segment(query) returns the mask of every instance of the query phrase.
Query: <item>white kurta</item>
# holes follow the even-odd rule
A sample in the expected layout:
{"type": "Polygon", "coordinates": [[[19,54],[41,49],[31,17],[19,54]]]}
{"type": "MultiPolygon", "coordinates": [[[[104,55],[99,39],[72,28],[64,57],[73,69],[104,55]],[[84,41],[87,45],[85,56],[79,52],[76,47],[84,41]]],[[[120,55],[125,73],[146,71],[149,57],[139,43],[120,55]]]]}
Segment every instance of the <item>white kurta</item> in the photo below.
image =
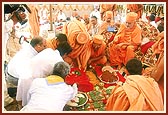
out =
{"type": "Polygon", "coordinates": [[[18,87],[17,90],[16,99],[17,101],[21,101],[22,99],[22,106],[25,106],[27,103],[27,93],[29,89],[34,78],[43,78],[51,74],[52,74],[53,70],[55,64],[60,61],[64,61],[61,56],[58,50],[54,50],[50,48],[47,48],[45,49],[39,53],[34,57],[32,58],[30,63],[28,71],[29,69],[30,71],[31,77],[27,78],[19,79],[18,87]]]}
{"type": "Polygon", "coordinates": [[[8,64],[8,73],[13,76],[17,78],[23,77],[27,77],[24,75],[28,75],[29,71],[28,73],[28,69],[27,71],[31,58],[38,54],[38,53],[30,44],[26,44],[20,51],[16,53],[16,55],[12,58],[8,64]]]}
{"type": "Polygon", "coordinates": [[[59,82],[55,84],[48,84],[45,78],[36,78],[32,83],[31,87],[28,93],[28,104],[21,109],[21,111],[36,112],[52,112],[63,111],[63,108],[67,102],[73,98],[77,93],[77,87],[73,87],[69,85],[68,85],[64,82],[59,82]]]}

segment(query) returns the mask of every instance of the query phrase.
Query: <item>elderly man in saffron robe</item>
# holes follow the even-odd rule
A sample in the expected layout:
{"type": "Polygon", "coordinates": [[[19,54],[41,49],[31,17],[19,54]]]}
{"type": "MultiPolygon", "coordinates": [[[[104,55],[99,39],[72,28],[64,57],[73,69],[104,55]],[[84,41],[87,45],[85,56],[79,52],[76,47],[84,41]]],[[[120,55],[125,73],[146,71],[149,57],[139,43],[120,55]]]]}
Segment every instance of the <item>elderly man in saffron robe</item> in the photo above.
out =
{"type": "Polygon", "coordinates": [[[88,64],[104,64],[108,61],[107,60],[105,53],[106,47],[106,43],[105,43],[102,35],[95,35],[94,34],[93,39],[91,43],[91,56],[88,62],[88,64]]]}
{"type": "Polygon", "coordinates": [[[81,22],[76,19],[73,20],[65,25],[63,29],[63,33],[67,35],[68,41],[70,44],[72,48],[72,52],[69,54],[67,55],[72,59],[72,63],[73,67],[78,67],[78,68],[86,70],[87,66],[87,63],[89,59],[91,52],[89,47],[87,46],[89,46],[91,37],[90,36],[86,29],[86,26],[81,22]]]}
{"type": "Polygon", "coordinates": [[[110,64],[113,66],[118,66],[120,68],[123,64],[125,65],[129,59],[134,58],[135,54],[135,51],[141,43],[141,28],[137,25],[136,21],[137,17],[137,14],[133,12],[131,12],[127,14],[126,19],[126,23],[121,24],[119,30],[115,36],[113,41],[110,44],[109,42],[109,47],[108,52],[109,50],[109,56],[110,64]]]}

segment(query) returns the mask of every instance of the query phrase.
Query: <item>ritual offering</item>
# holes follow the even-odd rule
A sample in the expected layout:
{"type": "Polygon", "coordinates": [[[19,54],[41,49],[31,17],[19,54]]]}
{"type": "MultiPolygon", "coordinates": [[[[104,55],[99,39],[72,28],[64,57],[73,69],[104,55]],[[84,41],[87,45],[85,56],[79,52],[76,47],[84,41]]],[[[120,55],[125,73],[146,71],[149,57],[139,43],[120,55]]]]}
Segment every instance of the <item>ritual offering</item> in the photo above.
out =
{"type": "Polygon", "coordinates": [[[110,66],[106,66],[102,68],[102,73],[99,77],[99,78],[101,81],[102,82],[108,84],[113,84],[119,81],[119,77],[118,77],[116,72],[118,71],[116,70],[115,70],[110,66]]]}
{"type": "Polygon", "coordinates": [[[67,105],[73,107],[79,107],[83,106],[87,103],[88,99],[88,97],[85,93],[81,92],[79,92],[72,100],[68,101],[67,105]]]}

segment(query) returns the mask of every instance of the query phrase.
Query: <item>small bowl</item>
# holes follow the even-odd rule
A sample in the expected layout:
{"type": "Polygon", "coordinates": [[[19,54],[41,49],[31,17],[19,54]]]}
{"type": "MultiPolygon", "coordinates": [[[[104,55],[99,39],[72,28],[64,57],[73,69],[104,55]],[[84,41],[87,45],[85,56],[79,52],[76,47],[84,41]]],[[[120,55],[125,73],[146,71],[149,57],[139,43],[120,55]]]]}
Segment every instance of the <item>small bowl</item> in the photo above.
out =
{"type": "Polygon", "coordinates": [[[86,99],[84,103],[80,104],[77,104],[80,102],[73,102],[72,100],[68,101],[67,105],[73,107],[79,107],[83,106],[87,103],[88,99],[88,98],[87,94],[82,92],[78,92],[78,94],[74,97],[77,97],[78,99],[79,95],[83,95],[85,98],[86,99]]]}

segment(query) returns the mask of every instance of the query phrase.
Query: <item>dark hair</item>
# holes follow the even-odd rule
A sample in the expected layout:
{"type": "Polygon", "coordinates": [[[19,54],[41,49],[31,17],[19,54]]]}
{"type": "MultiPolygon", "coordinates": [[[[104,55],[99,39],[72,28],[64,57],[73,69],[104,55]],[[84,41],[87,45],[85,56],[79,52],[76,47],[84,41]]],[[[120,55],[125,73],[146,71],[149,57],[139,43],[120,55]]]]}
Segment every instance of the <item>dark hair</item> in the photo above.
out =
{"type": "Polygon", "coordinates": [[[56,36],[59,42],[67,41],[67,37],[66,34],[61,33],[57,33],[59,34],[56,34],[56,36]]]}
{"type": "Polygon", "coordinates": [[[151,21],[155,21],[155,16],[157,16],[153,13],[152,12],[150,16],[149,17],[149,18],[151,21]]]}
{"type": "Polygon", "coordinates": [[[30,44],[33,48],[34,47],[38,44],[42,44],[44,39],[42,37],[38,36],[34,37],[30,42],[30,44]]]}
{"type": "Polygon", "coordinates": [[[66,62],[58,62],[54,65],[53,74],[53,75],[57,75],[63,78],[64,78],[69,74],[70,70],[70,65],[66,62]]]}
{"type": "Polygon", "coordinates": [[[67,41],[63,41],[65,42],[60,42],[57,48],[57,49],[60,53],[61,57],[62,56],[65,54],[69,54],[72,50],[71,46],[70,45],[67,41]]]}
{"type": "Polygon", "coordinates": [[[134,58],[132,59],[131,59],[127,62],[126,67],[126,68],[130,75],[141,75],[142,73],[142,65],[141,61],[135,58],[134,58]]]}
{"type": "Polygon", "coordinates": [[[93,15],[92,17],[91,15],[91,18],[95,18],[97,21],[97,17],[93,15]]]}

